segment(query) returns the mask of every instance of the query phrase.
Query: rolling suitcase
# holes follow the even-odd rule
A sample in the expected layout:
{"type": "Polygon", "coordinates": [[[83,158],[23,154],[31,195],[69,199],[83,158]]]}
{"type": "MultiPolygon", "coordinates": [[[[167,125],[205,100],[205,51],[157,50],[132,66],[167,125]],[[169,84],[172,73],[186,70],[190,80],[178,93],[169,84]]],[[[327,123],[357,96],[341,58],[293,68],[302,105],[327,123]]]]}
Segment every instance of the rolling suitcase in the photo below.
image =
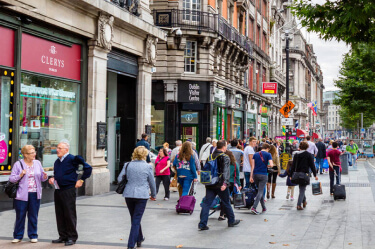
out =
{"type": "Polygon", "coordinates": [[[340,199],[344,199],[345,201],[346,197],[345,185],[339,184],[337,184],[333,186],[333,194],[334,200],[340,199]]]}
{"type": "Polygon", "coordinates": [[[312,194],[314,195],[318,195],[322,194],[322,189],[321,182],[316,182],[312,183],[312,194]]]}
{"type": "Polygon", "coordinates": [[[194,198],[196,184],[193,180],[191,187],[189,191],[189,195],[183,196],[181,196],[177,203],[176,207],[176,211],[178,214],[181,213],[189,213],[190,215],[193,213],[195,206],[196,200],[195,196],[194,198]]]}

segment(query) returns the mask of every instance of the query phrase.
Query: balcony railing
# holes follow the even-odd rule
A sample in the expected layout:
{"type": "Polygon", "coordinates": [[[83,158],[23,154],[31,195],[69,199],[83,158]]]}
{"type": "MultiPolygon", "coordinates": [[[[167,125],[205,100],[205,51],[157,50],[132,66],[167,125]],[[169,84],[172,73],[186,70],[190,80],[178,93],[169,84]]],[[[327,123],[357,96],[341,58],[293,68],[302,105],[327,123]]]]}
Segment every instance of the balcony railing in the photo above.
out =
{"type": "Polygon", "coordinates": [[[197,30],[198,32],[202,31],[215,32],[231,42],[235,42],[245,50],[246,50],[249,55],[252,55],[252,44],[250,40],[246,37],[241,34],[220,15],[206,12],[189,10],[168,9],[164,10],[153,10],[153,14],[154,22],[156,26],[165,27],[179,27],[182,29],[186,29],[197,30]]]}

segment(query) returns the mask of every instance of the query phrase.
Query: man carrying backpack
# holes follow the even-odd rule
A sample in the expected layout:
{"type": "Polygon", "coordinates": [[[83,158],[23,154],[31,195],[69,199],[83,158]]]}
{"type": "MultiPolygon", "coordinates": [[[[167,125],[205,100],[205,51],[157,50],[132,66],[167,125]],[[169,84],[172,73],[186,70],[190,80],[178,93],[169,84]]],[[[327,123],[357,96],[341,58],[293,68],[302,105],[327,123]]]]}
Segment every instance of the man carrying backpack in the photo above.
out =
{"type": "Polygon", "coordinates": [[[239,224],[241,220],[235,220],[235,218],[230,202],[228,186],[229,186],[230,170],[230,160],[228,156],[223,153],[226,151],[226,142],[223,140],[217,142],[217,146],[216,150],[212,153],[212,159],[216,160],[219,179],[217,184],[213,185],[206,185],[206,198],[202,204],[202,208],[200,216],[200,221],[198,225],[198,230],[208,230],[209,228],[207,225],[209,214],[211,204],[217,195],[221,198],[221,205],[223,205],[225,213],[228,219],[228,227],[233,227],[239,224]]]}

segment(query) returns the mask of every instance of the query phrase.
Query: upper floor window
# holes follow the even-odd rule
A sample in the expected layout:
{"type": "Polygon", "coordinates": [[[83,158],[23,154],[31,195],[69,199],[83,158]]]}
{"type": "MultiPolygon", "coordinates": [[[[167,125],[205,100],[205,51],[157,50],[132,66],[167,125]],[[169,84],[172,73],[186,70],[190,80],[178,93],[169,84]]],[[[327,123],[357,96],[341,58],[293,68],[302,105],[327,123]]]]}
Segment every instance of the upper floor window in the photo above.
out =
{"type": "Polygon", "coordinates": [[[199,21],[200,12],[201,8],[201,0],[183,0],[183,8],[184,12],[183,17],[184,20],[193,21],[199,21]]]}
{"type": "Polygon", "coordinates": [[[193,41],[186,41],[186,45],[184,53],[184,62],[185,72],[195,73],[196,71],[196,56],[197,42],[193,41]]]}

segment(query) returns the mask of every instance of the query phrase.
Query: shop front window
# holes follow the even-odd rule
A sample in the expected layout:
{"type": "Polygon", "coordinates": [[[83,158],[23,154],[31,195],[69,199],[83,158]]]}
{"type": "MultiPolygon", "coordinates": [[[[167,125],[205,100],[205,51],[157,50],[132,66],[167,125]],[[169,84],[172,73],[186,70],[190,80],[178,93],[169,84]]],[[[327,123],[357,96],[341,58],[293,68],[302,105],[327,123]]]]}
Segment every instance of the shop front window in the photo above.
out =
{"type": "Polygon", "coordinates": [[[164,109],[160,110],[156,110],[154,104],[151,108],[151,116],[152,114],[151,123],[152,127],[151,140],[151,147],[155,149],[155,147],[162,146],[165,140],[164,137],[164,109]]]}
{"type": "Polygon", "coordinates": [[[20,102],[20,135],[19,150],[25,145],[30,144],[36,148],[37,155],[37,159],[42,162],[43,167],[53,167],[54,162],[57,158],[56,151],[57,144],[63,140],[67,140],[70,144],[70,154],[78,154],[79,120],[79,85],[75,83],[38,76],[22,73],[21,77],[20,102]]]}
{"type": "Polygon", "coordinates": [[[8,163],[8,153],[9,149],[8,145],[9,141],[9,124],[10,112],[9,114],[10,90],[11,86],[10,81],[10,77],[5,76],[1,76],[0,79],[0,94],[1,98],[0,109],[1,116],[0,117],[0,165],[7,165],[8,163]]]}
{"type": "Polygon", "coordinates": [[[232,134],[233,138],[239,139],[243,139],[242,138],[243,125],[242,127],[243,120],[243,112],[238,111],[234,111],[233,123],[232,130],[232,134]]]}

